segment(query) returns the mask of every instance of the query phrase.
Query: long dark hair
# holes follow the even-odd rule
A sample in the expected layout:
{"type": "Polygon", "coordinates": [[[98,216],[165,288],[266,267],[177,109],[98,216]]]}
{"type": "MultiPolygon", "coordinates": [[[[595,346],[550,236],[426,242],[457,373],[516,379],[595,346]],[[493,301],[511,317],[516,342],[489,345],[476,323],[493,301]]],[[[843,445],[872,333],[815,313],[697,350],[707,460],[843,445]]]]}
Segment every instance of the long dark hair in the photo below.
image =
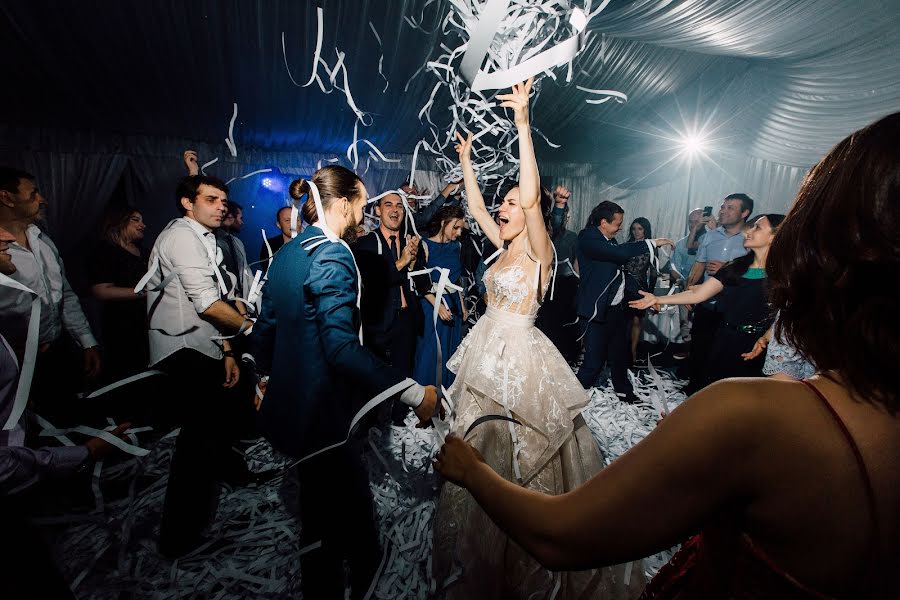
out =
{"type": "Polygon", "coordinates": [[[427,236],[431,237],[436,235],[443,230],[447,222],[456,219],[465,219],[465,212],[460,206],[452,205],[444,205],[434,215],[427,225],[427,236]]]}
{"type": "Polygon", "coordinates": [[[629,227],[629,235],[627,241],[631,242],[635,241],[632,230],[632,228],[635,223],[640,224],[644,231],[644,239],[653,239],[652,232],[652,228],[649,220],[643,217],[638,217],[633,221],[629,227]]]}
{"type": "MultiPolygon", "coordinates": [[[[731,261],[721,268],[719,272],[719,278],[722,283],[726,285],[735,285],[746,274],[754,260],[754,252],[748,252],[747,254],[731,261]]],[[[773,234],[777,232],[786,215],[771,213],[759,215],[753,219],[754,225],[759,219],[766,218],[769,222],[773,234]]]]}
{"type": "Polygon", "coordinates": [[[857,400],[879,403],[896,417],[900,403],[895,373],[900,355],[900,321],[890,316],[896,311],[900,268],[900,143],[900,113],[894,113],[844,139],[809,173],[769,252],[767,268],[773,306],[781,311],[775,332],[824,371],[836,371],[857,400]]]}
{"type": "MultiPolygon", "coordinates": [[[[551,191],[541,184],[540,189],[539,203],[545,226],[549,231],[550,225],[550,220],[553,208],[555,203],[551,191]]],[[[521,186],[518,181],[508,181],[503,183],[499,186],[497,196],[502,200],[510,191],[521,186]]]]}

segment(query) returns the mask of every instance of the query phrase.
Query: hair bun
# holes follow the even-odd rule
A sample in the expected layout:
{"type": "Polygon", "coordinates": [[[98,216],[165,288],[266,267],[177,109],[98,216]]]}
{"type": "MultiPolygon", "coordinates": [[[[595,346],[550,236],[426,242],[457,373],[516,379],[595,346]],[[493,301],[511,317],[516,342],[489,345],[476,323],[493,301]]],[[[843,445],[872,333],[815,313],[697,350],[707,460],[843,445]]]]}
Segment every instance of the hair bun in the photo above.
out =
{"type": "Polygon", "coordinates": [[[297,200],[301,199],[304,195],[308,194],[310,190],[309,183],[305,180],[303,178],[292,181],[289,187],[289,194],[293,199],[297,200]]]}

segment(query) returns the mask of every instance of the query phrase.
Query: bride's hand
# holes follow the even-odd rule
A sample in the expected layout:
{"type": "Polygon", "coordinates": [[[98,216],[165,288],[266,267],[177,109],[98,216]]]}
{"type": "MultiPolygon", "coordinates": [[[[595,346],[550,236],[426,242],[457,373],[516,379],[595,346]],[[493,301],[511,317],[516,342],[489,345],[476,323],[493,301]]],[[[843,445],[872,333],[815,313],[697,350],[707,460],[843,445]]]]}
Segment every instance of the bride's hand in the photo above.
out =
{"type": "Polygon", "coordinates": [[[463,165],[467,165],[471,163],[472,137],[472,132],[468,133],[465,139],[458,130],[455,135],[459,141],[454,147],[459,156],[460,163],[463,165]]]}
{"type": "Polygon", "coordinates": [[[514,113],[514,122],[517,127],[525,127],[529,126],[529,115],[528,111],[529,97],[533,82],[533,76],[524,83],[514,84],[510,94],[500,94],[496,96],[496,99],[501,101],[500,107],[512,108],[514,113]]]}
{"type": "Polygon", "coordinates": [[[433,465],[438,472],[451,482],[464,487],[467,476],[477,464],[485,462],[481,454],[473,447],[454,433],[447,436],[443,446],[437,455],[433,465]]]}

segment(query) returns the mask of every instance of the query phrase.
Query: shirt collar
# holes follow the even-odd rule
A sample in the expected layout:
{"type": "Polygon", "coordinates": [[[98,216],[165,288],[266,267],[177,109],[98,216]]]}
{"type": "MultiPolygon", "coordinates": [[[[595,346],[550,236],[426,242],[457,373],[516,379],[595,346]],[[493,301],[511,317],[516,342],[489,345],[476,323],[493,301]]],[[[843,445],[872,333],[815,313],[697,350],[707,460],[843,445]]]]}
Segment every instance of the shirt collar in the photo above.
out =
{"type": "Polygon", "coordinates": [[[196,233],[202,237],[208,234],[214,233],[205,227],[195,220],[186,216],[182,218],[196,233]]]}

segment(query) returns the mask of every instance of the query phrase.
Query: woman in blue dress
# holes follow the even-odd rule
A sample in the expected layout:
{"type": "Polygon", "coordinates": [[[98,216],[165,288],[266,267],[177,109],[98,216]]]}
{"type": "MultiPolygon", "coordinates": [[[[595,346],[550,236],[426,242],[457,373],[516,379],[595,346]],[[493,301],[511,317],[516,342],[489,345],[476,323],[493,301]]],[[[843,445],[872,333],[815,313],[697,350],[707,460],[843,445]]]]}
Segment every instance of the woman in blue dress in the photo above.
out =
{"type": "MultiPolygon", "coordinates": [[[[441,340],[441,352],[442,386],[449,387],[455,375],[447,369],[447,361],[459,346],[462,336],[462,323],[468,317],[460,292],[447,289],[441,301],[437,323],[437,337],[431,323],[436,297],[434,293],[441,275],[440,271],[431,271],[431,277],[434,287],[420,299],[427,320],[422,335],[418,338],[413,378],[423,385],[436,385],[437,373],[437,338],[441,340]]],[[[459,285],[462,272],[459,237],[462,231],[465,214],[460,206],[443,206],[434,216],[428,226],[428,238],[423,240],[426,259],[426,268],[439,268],[448,270],[449,283],[459,285]]]]}

